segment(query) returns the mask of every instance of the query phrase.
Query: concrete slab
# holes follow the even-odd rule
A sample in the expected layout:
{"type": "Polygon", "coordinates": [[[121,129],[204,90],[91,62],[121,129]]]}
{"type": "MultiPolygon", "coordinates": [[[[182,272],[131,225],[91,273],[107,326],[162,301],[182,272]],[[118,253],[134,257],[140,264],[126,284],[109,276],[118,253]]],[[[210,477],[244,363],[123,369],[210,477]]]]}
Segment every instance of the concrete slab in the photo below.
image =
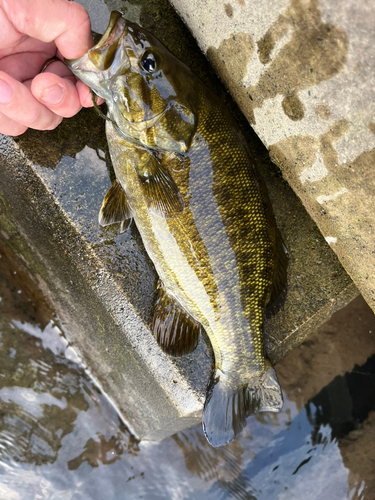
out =
{"type": "MultiPolygon", "coordinates": [[[[122,417],[136,436],[158,440],[199,421],[212,362],[211,350],[207,337],[202,337],[196,351],[182,359],[167,357],[158,347],[150,331],[156,279],[155,271],[143,248],[139,234],[134,226],[120,236],[116,227],[100,228],[97,222],[97,214],[104,195],[111,183],[112,171],[105,138],[103,122],[91,108],[64,122],[56,130],[48,132],[29,131],[17,139],[2,136],[0,143],[0,201],[2,206],[0,220],[0,240],[18,256],[21,263],[52,302],[70,342],[79,352],[91,373],[116,405],[122,417]]],[[[267,151],[249,127],[244,129],[256,162],[266,180],[279,225],[290,253],[289,288],[287,299],[281,311],[267,322],[267,349],[275,363],[294,347],[299,344],[337,309],[350,301],[358,292],[336,257],[299,201],[270,161],[267,151]]],[[[163,0],[156,2],[144,2],[145,8],[131,10],[144,25],[150,28],[187,62],[227,100],[227,93],[207,70],[207,63],[173,11],[163,0]]]]}
{"type": "Polygon", "coordinates": [[[371,1],[346,0],[339,3],[333,0],[274,0],[264,3],[252,0],[170,0],[186,23],[248,120],[269,151],[272,159],[280,168],[284,177],[295,191],[371,307],[375,310],[375,253],[373,232],[375,222],[373,204],[375,189],[373,170],[375,158],[375,54],[373,49],[375,42],[375,10],[371,1]]]}

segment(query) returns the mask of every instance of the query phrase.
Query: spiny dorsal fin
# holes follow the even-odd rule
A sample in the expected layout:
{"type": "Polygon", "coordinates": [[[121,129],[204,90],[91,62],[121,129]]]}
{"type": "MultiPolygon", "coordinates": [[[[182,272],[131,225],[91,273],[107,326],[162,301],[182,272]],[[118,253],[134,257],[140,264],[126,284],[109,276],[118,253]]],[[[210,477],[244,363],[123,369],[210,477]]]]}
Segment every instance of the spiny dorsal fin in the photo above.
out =
{"type": "Polygon", "coordinates": [[[124,221],[132,217],[129,208],[124,190],[118,180],[115,180],[111,187],[106,194],[99,214],[99,224],[103,226],[124,221]]]}
{"type": "Polygon", "coordinates": [[[282,237],[278,229],[276,229],[276,235],[275,248],[276,252],[275,257],[275,263],[273,281],[270,300],[266,308],[266,317],[269,318],[278,312],[285,300],[287,291],[287,279],[288,257],[288,252],[283,242],[282,237]]]}
{"type": "Polygon", "coordinates": [[[169,354],[175,356],[182,356],[191,352],[195,349],[198,343],[200,330],[200,324],[193,319],[171,295],[170,296],[160,281],[158,296],[155,307],[153,321],[153,331],[160,347],[169,354]]]}
{"type": "Polygon", "coordinates": [[[184,204],[181,195],[177,186],[168,170],[160,162],[157,158],[151,157],[149,161],[142,168],[138,174],[142,184],[147,201],[149,207],[157,212],[160,216],[171,217],[175,214],[184,211],[184,204]]]}

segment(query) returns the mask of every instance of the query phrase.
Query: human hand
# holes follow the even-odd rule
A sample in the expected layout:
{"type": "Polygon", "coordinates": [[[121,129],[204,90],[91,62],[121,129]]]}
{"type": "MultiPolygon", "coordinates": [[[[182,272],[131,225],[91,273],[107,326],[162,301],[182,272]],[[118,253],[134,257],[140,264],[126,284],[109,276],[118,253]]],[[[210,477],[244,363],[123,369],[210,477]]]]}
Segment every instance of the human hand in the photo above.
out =
{"type": "Polygon", "coordinates": [[[88,87],[76,79],[63,62],[63,58],[72,59],[82,56],[93,46],[90,21],[86,10],[79,4],[65,0],[0,0],[0,133],[15,136],[24,133],[28,127],[40,130],[52,130],[61,122],[63,117],[70,117],[76,114],[83,106],[88,107],[92,105],[90,93],[88,87]],[[55,56],[62,60],[49,63],[45,73],[41,71],[46,62],[55,56]]]}

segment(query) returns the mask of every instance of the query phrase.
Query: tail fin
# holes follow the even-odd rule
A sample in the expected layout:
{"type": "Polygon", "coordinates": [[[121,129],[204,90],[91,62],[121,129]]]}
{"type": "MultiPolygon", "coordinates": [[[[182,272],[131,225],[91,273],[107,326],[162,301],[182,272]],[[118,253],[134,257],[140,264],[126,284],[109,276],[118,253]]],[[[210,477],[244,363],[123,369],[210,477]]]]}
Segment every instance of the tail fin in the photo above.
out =
{"type": "Polygon", "coordinates": [[[277,412],[281,410],[283,403],[282,393],[274,369],[270,366],[263,375],[256,380],[251,380],[248,385],[244,385],[236,389],[228,389],[228,383],[224,383],[217,371],[213,380],[208,387],[202,418],[203,428],[207,439],[213,447],[223,446],[238,436],[246,425],[246,418],[255,413],[266,411],[277,412]]]}

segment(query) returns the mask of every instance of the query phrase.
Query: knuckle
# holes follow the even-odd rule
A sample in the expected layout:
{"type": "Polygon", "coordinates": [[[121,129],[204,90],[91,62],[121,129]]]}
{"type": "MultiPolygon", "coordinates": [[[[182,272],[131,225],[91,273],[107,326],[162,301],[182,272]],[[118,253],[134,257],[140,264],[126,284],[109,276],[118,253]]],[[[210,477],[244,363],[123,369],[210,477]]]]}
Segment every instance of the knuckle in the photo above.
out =
{"type": "Polygon", "coordinates": [[[69,5],[72,10],[72,15],[73,15],[76,22],[81,28],[87,26],[85,25],[91,26],[91,25],[88,13],[85,8],[81,5],[75,2],[71,2],[69,5]]]}
{"type": "Polygon", "coordinates": [[[0,119],[0,133],[5,135],[12,136],[18,136],[22,134],[26,131],[28,127],[15,121],[10,119],[7,117],[1,114],[0,119]]]}
{"type": "Polygon", "coordinates": [[[42,109],[38,108],[31,113],[28,117],[27,123],[29,127],[38,130],[51,130],[57,126],[59,122],[56,123],[60,117],[59,117],[51,111],[46,108],[42,109]]]}
{"type": "Polygon", "coordinates": [[[63,117],[56,115],[54,115],[49,124],[44,127],[43,130],[52,130],[54,129],[62,122],[63,118],[63,117]]]}
{"type": "Polygon", "coordinates": [[[35,129],[39,129],[40,124],[41,126],[44,120],[43,114],[39,108],[38,106],[38,108],[34,108],[28,112],[28,113],[24,120],[28,125],[30,127],[35,129]]]}
{"type": "Polygon", "coordinates": [[[7,135],[13,136],[15,137],[23,134],[29,128],[25,126],[17,123],[15,127],[12,127],[12,129],[7,135]]]}

